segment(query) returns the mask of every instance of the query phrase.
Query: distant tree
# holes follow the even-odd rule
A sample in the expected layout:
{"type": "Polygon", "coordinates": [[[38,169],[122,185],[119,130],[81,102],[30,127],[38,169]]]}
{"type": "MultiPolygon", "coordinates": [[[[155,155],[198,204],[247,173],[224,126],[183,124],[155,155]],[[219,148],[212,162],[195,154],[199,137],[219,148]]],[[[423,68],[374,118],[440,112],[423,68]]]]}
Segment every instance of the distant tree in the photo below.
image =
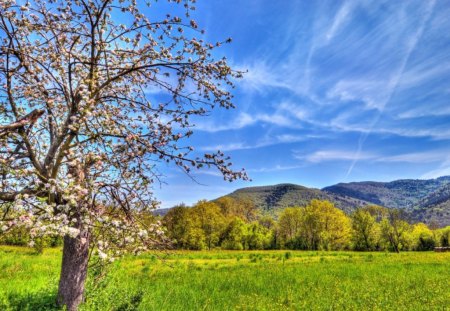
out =
{"type": "Polygon", "coordinates": [[[237,200],[238,211],[238,215],[242,216],[246,222],[252,222],[256,220],[259,216],[259,211],[254,202],[254,201],[247,197],[239,197],[237,200]]]}
{"type": "Polygon", "coordinates": [[[226,225],[226,221],[218,205],[212,202],[204,201],[199,201],[192,209],[193,216],[198,218],[200,229],[203,231],[206,243],[207,248],[211,249],[218,245],[222,231],[223,231],[226,225]]]}
{"type": "Polygon", "coordinates": [[[235,216],[240,217],[247,222],[251,222],[257,219],[259,215],[259,211],[254,203],[250,198],[244,197],[233,198],[233,197],[226,196],[218,199],[214,201],[220,208],[224,216],[231,217],[235,216]]]}
{"type": "Polygon", "coordinates": [[[176,247],[181,248],[187,248],[190,246],[186,244],[187,236],[191,227],[193,227],[192,222],[190,215],[190,211],[188,207],[184,205],[180,205],[174,207],[170,209],[167,213],[162,219],[162,223],[167,230],[167,236],[174,242],[176,247]]]}
{"type": "Polygon", "coordinates": [[[75,311],[83,296],[90,249],[96,246],[98,257],[105,259],[120,254],[121,250],[139,251],[158,246],[162,238],[162,232],[157,224],[147,227],[139,221],[140,212],[155,205],[150,186],[161,177],[155,167],[158,162],[173,163],[188,173],[194,168],[216,166],[227,181],[246,177],[245,172],[232,170],[228,159],[220,152],[194,156],[193,149],[182,140],[192,135],[191,116],[205,116],[215,106],[233,108],[231,98],[232,79],[242,75],[228,67],[226,59],[213,60],[212,50],[223,42],[210,44],[200,39],[201,32],[190,14],[194,7],[195,0],[168,1],[185,4],[177,10],[186,16],[182,18],[153,8],[157,1],[113,0],[32,0],[24,1],[2,0],[0,6],[0,202],[12,202],[22,213],[21,218],[6,215],[1,218],[0,229],[5,232],[20,222],[32,229],[32,237],[57,234],[64,237],[62,264],[57,302],[75,311]],[[148,100],[148,92],[159,92],[158,100],[148,100]]]}
{"type": "Polygon", "coordinates": [[[303,224],[301,233],[302,239],[306,244],[309,249],[324,249],[328,250],[345,248],[349,245],[351,228],[350,219],[346,216],[344,212],[336,208],[331,202],[316,200],[312,200],[310,204],[304,208],[303,224]]]}
{"type": "Polygon", "coordinates": [[[278,241],[277,241],[281,248],[287,247],[288,248],[300,248],[298,239],[303,223],[302,214],[302,210],[297,207],[290,207],[282,210],[279,216],[278,221],[278,241]]]}
{"type": "Polygon", "coordinates": [[[388,208],[376,205],[368,205],[363,208],[363,209],[369,213],[370,215],[374,217],[376,222],[380,222],[383,218],[388,217],[389,213],[389,209],[388,208]]]}
{"type": "Polygon", "coordinates": [[[411,247],[413,250],[422,251],[433,250],[436,245],[435,237],[433,231],[429,229],[427,225],[423,223],[417,223],[412,226],[411,235],[411,247]]]}
{"type": "Polygon", "coordinates": [[[445,227],[440,229],[437,229],[436,232],[438,242],[441,247],[449,247],[450,245],[450,226],[445,227]]]}
{"type": "Polygon", "coordinates": [[[265,215],[260,217],[259,216],[258,223],[261,225],[266,228],[270,230],[272,230],[276,228],[276,222],[273,217],[268,215],[265,215]]]}
{"type": "Polygon", "coordinates": [[[247,229],[246,242],[248,249],[259,250],[266,249],[270,247],[272,239],[272,231],[261,225],[260,223],[255,221],[247,225],[247,229]]]}
{"type": "Polygon", "coordinates": [[[247,229],[247,225],[242,219],[238,217],[234,217],[233,219],[227,226],[223,232],[222,237],[222,241],[221,246],[223,249],[238,250],[242,250],[246,247],[247,229]]]}
{"type": "Polygon", "coordinates": [[[286,247],[291,248],[310,249],[314,250],[319,249],[341,249],[349,246],[351,229],[350,219],[340,210],[334,207],[333,204],[327,201],[313,200],[306,207],[302,208],[298,207],[286,208],[280,214],[278,224],[278,243],[281,248],[286,247]]]}
{"type": "Polygon", "coordinates": [[[351,215],[352,231],[352,236],[353,246],[355,250],[374,250],[376,246],[379,233],[378,225],[375,217],[370,214],[370,212],[363,208],[359,208],[351,215]]]}
{"type": "Polygon", "coordinates": [[[233,217],[238,215],[238,211],[239,209],[237,200],[232,197],[228,196],[223,196],[214,201],[219,207],[221,210],[222,214],[226,217],[233,218],[233,217]]]}
{"type": "Polygon", "coordinates": [[[268,215],[264,215],[259,217],[258,222],[260,225],[269,230],[270,234],[271,240],[268,246],[268,248],[273,249],[275,249],[277,245],[278,234],[277,231],[277,224],[273,217],[268,215]]]}
{"type": "Polygon", "coordinates": [[[397,209],[390,209],[387,216],[380,221],[381,234],[385,241],[390,247],[393,250],[398,253],[403,249],[407,249],[409,245],[408,236],[408,232],[410,229],[410,225],[404,219],[404,213],[397,209]]]}

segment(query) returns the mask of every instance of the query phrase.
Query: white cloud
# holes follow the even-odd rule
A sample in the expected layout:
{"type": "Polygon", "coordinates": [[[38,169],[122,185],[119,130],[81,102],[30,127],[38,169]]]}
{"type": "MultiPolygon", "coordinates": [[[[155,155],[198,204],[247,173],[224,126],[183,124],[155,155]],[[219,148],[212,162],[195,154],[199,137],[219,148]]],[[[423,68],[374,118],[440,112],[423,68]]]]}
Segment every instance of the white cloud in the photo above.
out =
{"type": "Polygon", "coordinates": [[[257,113],[253,115],[244,112],[240,114],[228,124],[219,124],[211,122],[196,122],[195,129],[197,130],[214,133],[215,132],[241,129],[261,122],[263,123],[275,125],[282,127],[298,128],[299,124],[295,122],[288,116],[283,113],[277,112],[272,113],[274,114],[266,113],[257,113]]]}
{"type": "Polygon", "coordinates": [[[441,162],[448,157],[449,151],[427,151],[429,152],[409,153],[389,156],[377,158],[376,161],[381,162],[395,162],[416,163],[422,163],[441,162]]]}
{"type": "Polygon", "coordinates": [[[261,61],[257,62],[254,62],[250,64],[246,64],[238,66],[238,70],[245,71],[249,71],[243,75],[244,77],[239,86],[243,88],[248,91],[256,91],[261,93],[267,91],[267,88],[280,88],[295,91],[295,86],[291,84],[289,80],[286,79],[286,73],[282,71],[278,68],[279,64],[275,66],[271,66],[267,65],[265,61],[261,61]]]}
{"type": "Polygon", "coordinates": [[[349,17],[353,7],[352,3],[350,1],[346,1],[340,8],[333,20],[333,22],[326,34],[326,40],[329,41],[334,38],[336,34],[344,23],[346,22],[349,17]]]}
{"type": "Polygon", "coordinates": [[[341,80],[331,89],[327,93],[328,99],[337,99],[344,102],[351,101],[361,101],[365,103],[366,108],[382,110],[385,105],[387,100],[392,92],[392,87],[389,86],[385,80],[380,80],[359,78],[354,80],[341,80]]]}
{"type": "Polygon", "coordinates": [[[448,159],[442,163],[439,167],[426,173],[421,176],[421,178],[426,179],[436,178],[442,176],[450,175],[450,160],[448,159]]]}
{"type": "Polygon", "coordinates": [[[199,149],[201,150],[206,151],[218,151],[216,150],[225,151],[244,150],[261,148],[279,144],[289,143],[293,143],[307,140],[313,138],[317,138],[310,135],[299,135],[283,134],[281,135],[277,135],[273,137],[268,137],[261,140],[253,144],[249,144],[242,142],[235,142],[226,144],[222,144],[210,146],[205,146],[199,149]]]}
{"type": "MultiPolygon", "coordinates": [[[[308,154],[300,154],[298,153],[294,154],[294,158],[301,160],[305,160],[312,163],[318,163],[330,161],[353,161],[357,155],[355,152],[353,152],[342,150],[321,150],[308,154]]],[[[359,159],[372,159],[376,157],[372,154],[366,153],[359,154],[359,159]]]]}
{"type": "Polygon", "coordinates": [[[258,173],[275,172],[289,170],[293,170],[305,167],[305,165],[293,165],[289,166],[281,165],[276,165],[272,167],[264,167],[256,169],[248,169],[247,171],[250,173],[258,173]]]}

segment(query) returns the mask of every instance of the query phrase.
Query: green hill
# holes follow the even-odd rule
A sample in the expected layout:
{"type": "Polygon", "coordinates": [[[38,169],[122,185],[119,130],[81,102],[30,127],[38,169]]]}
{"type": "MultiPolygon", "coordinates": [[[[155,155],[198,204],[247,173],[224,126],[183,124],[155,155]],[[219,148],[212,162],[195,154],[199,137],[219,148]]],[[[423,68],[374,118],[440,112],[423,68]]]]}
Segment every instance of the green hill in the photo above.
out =
{"type": "Polygon", "coordinates": [[[280,184],[276,185],[270,186],[251,187],[239,189],[227,195],[234,198],[241,198],[243,197],[251,199],[259,209],[271,213],[278,209],[294,206],[305,206],[313,199],[328,200],[334,203],[338,207],[347,212],[349,212],[359,206],[367,204],[368,202],[343,195],[337,195],[325,192],[319,189],[309,188],[303,186],[291,184],[280,184]]]}
{"type": "MultiPolygon", "coordinates": [[[[348,213],[359,207],[370,204],[374,204],[392,208],[404,209],[410,216],[412,220],[438,224],[440,226],[450,225],[450,176],[445,176],[434,179],[425,180],[415,179],[406,179],[389,182],[359,182],[341,183],[321,189],[311,188],[293,184],[280,184],[276,185],[241,188],[227,195],[234,198],[250,198],[259,209],[273,215],[278,209],[295,206],[305,206],[313,199],[327,200],[333,202],[335,206],[348,213]]],[[[164,215],[168,209],[164,209],[155,211],[155,214],[164,215]]]]}
{"type": "Polygon", "coordinates": [[[433,223],[443,226],[450,224],[450,176],[445,176],[434,179],[425,180],[413,179],[398,180],[390,182],[362,182],[342,183],[322,189],[328,193],[333,193],[339,196],[346,195],[353,198],[363,200],[386,207],[405,209],[411,216],[412,220],[433,223]]]}
{"type": "Polygon", "coordinates": [[[369,204],[374,204],[392,208],[399,208],[405,210],[410,216],[412,220],[433,223],[443,226],[450,224],[450,176],[438,177],[440,178],[426,180],[414,179],[407,179],[388,182],[375,182],[371,181],[361,182],[341,183],[321,189],[310,188],[293,184],[281,184],[269,186],[250,187],[237,190],[227,195],[234,198],[245,197],[251,199],[259,209],[272,214],[279,209],[294,206],[305,206],[313,199],[329,200],[346,212],[350,212],[356,208],[369,204]]]}
{"type": "Polygon", "coordinates": [[[420,200],[424,200],[433,193],[450,183],[450,176],[445,176],[439,178],[426,180],[412,179],[398,180],[390,182],[360,182],[342,183],[324,188],[323,190],[329,193],[333,193],[337,195],[345,195],[354,198],[367,201],[376,204],[388,207],[399,208],[413,208],[422,205],[420,200]]]}

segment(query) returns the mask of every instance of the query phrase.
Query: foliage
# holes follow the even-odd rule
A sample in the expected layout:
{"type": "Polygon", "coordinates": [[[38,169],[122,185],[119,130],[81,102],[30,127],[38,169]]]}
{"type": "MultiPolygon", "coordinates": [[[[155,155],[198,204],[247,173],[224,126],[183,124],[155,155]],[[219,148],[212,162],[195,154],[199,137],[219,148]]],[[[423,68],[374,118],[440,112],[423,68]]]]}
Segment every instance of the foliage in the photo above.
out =
{"type": "Polygon", "coordinates": [[[447,226],[447,227],[440,229],[436,230],[436,234],[437,244],[442,247],[450,247],[450,226],[447,226]]]}
{"type": "Polygon", "coordinates": [[[398,210],[392,209],[388,211],[388,216],[382,219],[380,223],[381,232],[381,236],[384,241],[389,248],[397,253],[401,250],[408,250],[411,242],[408,238],[408,232],[410,229],[410,225],[404,220],[402,211],[398,210]]]}
{"type": "Polygon", "coordinates": [[[380,229],[375,217],[365,208],[360,208],[354,212],[351,216],[352,222],[352,238],[353,248],[356,250],[364,250],[362,251],[375,250],[377,247],[377,242],[379,239],[380,229]]]}
{"type": "Polygon", "coordinates": [[[162,222],[165,226],[167,234],[172,240],[175,248],[184,249],[209,249],[218,248],[234,250],[277,249],[333,250],[350,249],[361,251],[382,250],[389,250],[397,252],[411,250],[422,251],[431,250],[438,245],[448,245],[449,229],[431,230],[425,223],[409,224],[405,219],[405,214],[402,210],[390,209],[374,205],[364,206],[347,215],[328,201],[312,200],[306,207],[290,207],[281,210],[275,218],[269,214],[257,214],[256,219],[245,217],[247,202],[228,197],[224,197],[212,202],[201,201],[192,207],[180,206],[174,207],[163,217],[162,222]]]}
{"type": "Polygon", "coordinates": [[[292,207],[291,208],[287,208],[281,211],[278,222],[278,234],[279,240],[278,242],[281,248],[291,248],[293,249],[301,247],[299,240],[300,230],[303,223],[303,214],[301,208],[292,207]]]}
{"type": "Polygon", "coordinates": [[[433,231],[429,229],[427,225],[423,223],[417,223],[412,226],[411,235],[411,249],[414,250],[420,251],[433,250],[436,245],[436,239],[433,231]]]}
{"type": "MultiPolygon", "coordinates": [[[[165,226],[167,231],[167,235],[173,240],[176,247],[187,249],[200,249],[221,247],[227,249],[264,249],[271,246],[273,238],[271,228],[268,228],[256,220],[257,215],[254,205],[250,204],[248,200],[244,199],[242,201],[229,198],[212,202],[200,201],[191,208],[183,206],[177,206],[172,209],[163,217],[162,222],[165,226]]],[[[270,222],[266,220],[265,224],[270,226],[270,222]]]]}
{"type": "MultiPolygon", "coordinates": [[[[181,205],[171,208],[161,220],[166,234],[174,248],[196,250],[213,249],[217,248],[235,250],[276,249],[296,249],[327,250],[350,249],[361,251],[380,250],[404,251],[409,250],[423,251],[431,250],[436,246],[447,246],[450,235],[449,227],[440,229],[432,230],[424,223],[410,224],[406,221],[402,212],[373,205],[365,206],[348,215],[333,206],[330,202],[314,200],[305,207],[294,207],[283,209],[276,219],[269,214],[255,214],[251,217],[246,217],[248,202],[239,200],[230,198],[223,198],[215,202],[200,201],[192,207],[181,205]]],[[[25,245],[29,240],[30,233],[23,227],[16,227],[1,238],[0,243],[14,245],[25,245]]],[[[60,245],[61,239],[57,236],[37,239],[34,248],[38,248],[60,245]]],[[[152,214],[142,214],[139,219],[150,224],[156,221],[152,214]]]]}
{"type": "Polygon", "coordinates": [[[309,249],[313,250],[322,249],[328,250],[337,249],[342,249],[347,247],[350,236],[350,221],[346,215],[340,210],[334,207],[332,203],[326,201],[312,200],[310,204],[303,208],[289,208],[282,211],[279,218],[279,232],[281,243],[292,249],[309,249]]]}

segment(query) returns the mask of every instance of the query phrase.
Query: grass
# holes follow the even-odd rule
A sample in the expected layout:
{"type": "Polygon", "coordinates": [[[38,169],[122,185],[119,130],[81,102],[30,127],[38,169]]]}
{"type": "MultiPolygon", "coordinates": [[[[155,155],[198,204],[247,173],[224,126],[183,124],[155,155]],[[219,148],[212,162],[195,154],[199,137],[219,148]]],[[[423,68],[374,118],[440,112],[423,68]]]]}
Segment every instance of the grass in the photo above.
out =
{"type": "MultiPolygon", "coordinates": [[[[86,302],[81,310],[277,310],[450,310],[450,253],[400,253],[312,252],[290,251],[224,251],[198,252],[178,251],[165,254],[147,254],[136,257],[126,257],[110,266],[110,273],[100,282],[89,282],[87,292],[86,302]]],[[[0,247],[0,310],[52,310],[57,288],[61,251],[57,249],[46,249],[43,255],[36,255],[26,248],[0,247]]]]}

